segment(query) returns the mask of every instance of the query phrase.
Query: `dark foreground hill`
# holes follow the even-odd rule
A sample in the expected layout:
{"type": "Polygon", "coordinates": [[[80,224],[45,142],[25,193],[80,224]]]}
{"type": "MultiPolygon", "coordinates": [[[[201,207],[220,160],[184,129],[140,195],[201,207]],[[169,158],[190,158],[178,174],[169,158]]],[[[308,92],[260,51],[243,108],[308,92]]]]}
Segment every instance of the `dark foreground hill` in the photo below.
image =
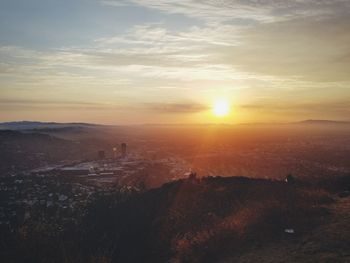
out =
{"type": "MultiPolygon", "coordinates": [[[[250,179],[241,177],[225,178],[218,178],[186,179],[167,184],[160,188],[125,197],[121,194],[114,196],[101,196],[87,208],[87,214],[74,225],[69,225],[64,229],[54,230],[51,225],[35,224],[21,228],[16,238],[11,242],[15,245],[4,254],[14,262],[168,262],[279,262],[269,251],[280,251],[279,247],[283,248],[283,255],[279,259],[284,262],[291,258],[289,247],[301,263],[308,252],[302,250],[303,242],[314,233],[322,236],[318,229],[328,226],[336,218],[332,209],[338,202],[335,193],[348,189],[349,178],[332,180],[317,183],[296,182],[289,184],[279,181],[250,179]]],[[[332,262],[345,262],[346,255],[335,253],[332,262]]],[[[337,232],[348,233],[349,229],[338,229],[335,225],[330,232],[337,238],[337,232]]],[[[343,251],[346,244],[334,242],[334,246],[343,251]]],[[[347,225],[343,222],[342,227],[347,225]]]]}

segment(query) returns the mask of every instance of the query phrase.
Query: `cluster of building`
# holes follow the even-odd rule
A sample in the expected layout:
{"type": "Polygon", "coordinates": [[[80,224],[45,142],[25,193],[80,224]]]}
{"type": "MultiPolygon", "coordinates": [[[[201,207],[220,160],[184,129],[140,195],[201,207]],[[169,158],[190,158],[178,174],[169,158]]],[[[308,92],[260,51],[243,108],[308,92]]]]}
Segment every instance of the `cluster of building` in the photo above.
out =
{"type": "Polygon", "coordinates": [[[50,174],[61,176],[70,176],[78,179],[84,183],[92,184],[96,186],[113,186],[117,185],[121,187],[125,186],[130,187],[137,187],[141,184],[148,184],[152,187],[161,185],[163,183],[183,177],[183,175],[188,169],[188,164],[182,159],[174,156],[161,158],[162,159],[149,158],[142,152],[127,153],[127,147],[126,143],[121,143],[119,148],[113,146],[111,154],[103,150],[97,151],[97,155],[95,160],[70,163],[72,164],[52,165],[47,166],[37,169],[31,170],[29,174],[36,175],[40,175],[44,176],[50,174]]]}
{"type": "Polygon", "coordinates": [[[26,221],[35,220],[36,222],[42,220],[56,220],[59,218],[63,220],[67,219],[72,220],[72,214],[81,213],[82,210],[91,199],[93,195],[97,190],[95,187],[74,182],[69,182],[61,179],[57,176],[49,175],[45,176],[31,175],[27,176],[15,176],[3,178],[0,183],[0,191],[2,197],[0,203],[0,225],[19,225],[26,221]]]}
{"type": "Polygon", "coordinates": [[[335,145],[325,142],[301,140],[277,142],[267,142],[247,144],[242,147],[238,145],[221,145],[211,148],[200,154],[196,153],[188,158],[197,160],[191,166],[203,176],[213,176],[217,175],[228,176],[243,176],[265,178],[283,179],[287,174],[292,173],[299,177],[320,176],[332,176],[345,175],[350,173],[349,158],[344,149],[335,149],[335,145]],[[330,151],[335,154],[329,155],[330,151]]]}
{"type": "MultiPolygon", "coordinates": [[[[118,149],[117,147],[113,147],[112,149],[113,153],[113,159],[115,160],[119,158],[126,158],[127,154],[127,144],[125,143],[121,143],[120,148],[120,153],[118,156],[118,149]]],[[[103,150],[99,150],[97,156],[99,160],[103,160],[106,159],[106,152],[103,150]]]]}
{"type": "Polygon", "coordinates": [[[54,221],[58,219],[63,221],[75,219],[84,214],[84,208],[99,194],[110,194],[117,191],[121,193],[128,193],[159,186],[166,182],[184,177],[188,167],[186,162],[181,158],[171,157],[159,159],[148,159],[138,153],[127,154],[127,145],[123,142],[120,146],[112,149],[112,157],[107,158],[105,151],[98,151],[96,160],[68,164],[50,165],[16,175],[0,178],[0,225],[20,225],[25,222],[45,220],[54,221]]]}

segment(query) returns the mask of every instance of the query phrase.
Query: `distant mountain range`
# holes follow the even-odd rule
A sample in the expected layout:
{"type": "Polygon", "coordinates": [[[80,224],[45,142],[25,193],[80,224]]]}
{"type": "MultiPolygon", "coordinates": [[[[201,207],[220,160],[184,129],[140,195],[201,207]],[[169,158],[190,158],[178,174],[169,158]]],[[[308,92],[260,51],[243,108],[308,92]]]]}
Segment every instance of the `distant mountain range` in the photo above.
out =
{"type": "Polygon", "coordinates": [[[350,122],[348,121],[341,121],[325,120],[315,120],[309,119],[311,120],[300,121],[302,122],[297,122],[297,124],[350,124],[350,122]]]}
{"type": "MultiPolygon", "coordinates": [[[[103,127],[109,125],[96,124],[75,122],[69,123],[46,122],[32,121],[17,121],[13,122],[6,122],[0,123],[0,130],[19,130],[54,129],[86,128],[103,127]]],[[[286,123],[244,123],[241,125],[286,125],[291,124],[320,125],[350,125],[350,121],[345,121],[323,120],[315,120],[309,119],[311,120],[306,120],[298,122],[286,123]]],[[[192,125],[190,126],[204,125],[202,124],[149,124],[140,126],[185,126],[192,125]]],[[[229,124],[221,124],[224,125],[231,125],[229,124]]],[[[212,125],[211,123],[206,125],[212,125]]]]}
{"type": "Polygon", "coordinates": [[[86,123],[65,123],[49,122],[27,121],[17,121],[15,122],[8,122],[0,123],[0,130],[22,130],[43,129],[47,129],[66,128],[88,128],[102,126],[102,125],[86,123]]]}

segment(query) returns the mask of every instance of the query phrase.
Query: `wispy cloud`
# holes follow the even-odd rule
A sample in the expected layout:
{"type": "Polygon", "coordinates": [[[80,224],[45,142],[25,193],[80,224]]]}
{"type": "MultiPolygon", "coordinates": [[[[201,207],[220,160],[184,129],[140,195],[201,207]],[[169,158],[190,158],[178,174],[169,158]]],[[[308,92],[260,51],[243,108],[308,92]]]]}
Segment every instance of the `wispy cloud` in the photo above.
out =
{"type": "Polygon", "coordinates": [[[152,103],[150,104],[145,104],[145,108],[149,110],[154,111],[158,113],[194,113],[201,112],[205,111],[209,109],[208,105],[205,105],[197,103],[152,103]]]}
{"type": "Polygon", "coordinates": [[[230,63],[237,68],[243,71],[248,71],[262,74],[317,81],[350,81],[350,62],[348,58],[350,53],[350,22],[349,15],[343,16],[331,17],[318,20],[306,18],[273,23],[261,25],[248,29],[243,33],[244,43],[238,47],[229,47],[222,51],[224,63],[230,63]]]}
{"type": "Polygon", "coordinates": [[[114,109],[118,109],[117,105],[106,103],[101,103],[81,101],[59,100],[49,100],[27,99],[23,98],[21,99],[0,99],[0,109],[7,111],[9,110],[14,111],[18,110],[21,111],[27,109],[39,109],[52,110],[63,109],[68,110],[66,109],[75,110],[77,109],[82,110],[82,109],[89,110],[99,110],[114,109]]]}
{"type": "Polygon", "coordinates": [[[158,10],[172,14],[182,14],[188,16],[202,19],[213,22],[231,21],[238,18],[255,20],[261,22],[270,22],[284,20],[298,17],[328,15],[344,10],[350,6],[349,1],[345,0],[302,0],[298,1],[290,0],[266,0],[262,1],[248,0],[224,0],[220,1],[212,0],[186,0],[182,1],[156,0],[102,0],[101,3],[105,5],[115,6],[130,5],[137,5],[158,10]]]}
{"type": "Polygon", "coordinates": [[[106,111],[110,110],[117,111],[147,111],[156,113],[173,114],[196,113],[205,111],[209,109],[208,105],[193,102],[181,103],[161,103],[157,102],[147,103],[142,103],[135,105],[130,103],[124,104],[126,103],[121,104],[108,102],[100,103],[96,102],[61,100],[44,100],[26,99],[0,99],[0,108],[6,111],[10,110],[12,111],[17,110],[21,111],[27,109],[36,109],[55,110],[59,109],[82,110],[99,110],[106,111]]]}
{"type": "Polygon", "coordinates": [[[301,102],[297,103],[295,102],[291,103],[287,103],[284,101],[279,102],[275,101],[255,103],[256,104],[246,104],[239,106],[242,108],[250,109],[273,110],[282,110],[280,111],[288,110],[301,111],[309,110],[318,111],[323,108],[327,108],[328,110],[332,110],[336,111],[340,110],[342,111],[347,110],[345,111],[350,111],[350,100],[340,100],[338,101],[333,101],[311,102],[301,102]]]}

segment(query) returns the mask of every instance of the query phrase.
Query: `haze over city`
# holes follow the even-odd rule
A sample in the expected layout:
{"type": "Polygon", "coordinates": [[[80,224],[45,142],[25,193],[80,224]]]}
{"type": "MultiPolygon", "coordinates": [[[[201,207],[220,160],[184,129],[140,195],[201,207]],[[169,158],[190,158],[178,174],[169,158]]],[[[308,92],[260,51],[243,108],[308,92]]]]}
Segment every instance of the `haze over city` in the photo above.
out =
{"type": "Polygon", "coordinates": [[[346,0],[324,1],[307,0],[299,1],[286,0],[245,1],[235,0],[212,1],[122,0],[84,0],[40,1],[2,0],[0,11],[0,121],[27,120],[69,122],[76,121],[110,124],[171,123],[218,123],[285,122],[312,119],[349,120],[350,91],[349,87],[350,75],[349,55],[350,49],[350,2],[346,0]],[[213,113],[213,104],[223,100],[229,105],[229,114],[219,117],[213,113]]]}

